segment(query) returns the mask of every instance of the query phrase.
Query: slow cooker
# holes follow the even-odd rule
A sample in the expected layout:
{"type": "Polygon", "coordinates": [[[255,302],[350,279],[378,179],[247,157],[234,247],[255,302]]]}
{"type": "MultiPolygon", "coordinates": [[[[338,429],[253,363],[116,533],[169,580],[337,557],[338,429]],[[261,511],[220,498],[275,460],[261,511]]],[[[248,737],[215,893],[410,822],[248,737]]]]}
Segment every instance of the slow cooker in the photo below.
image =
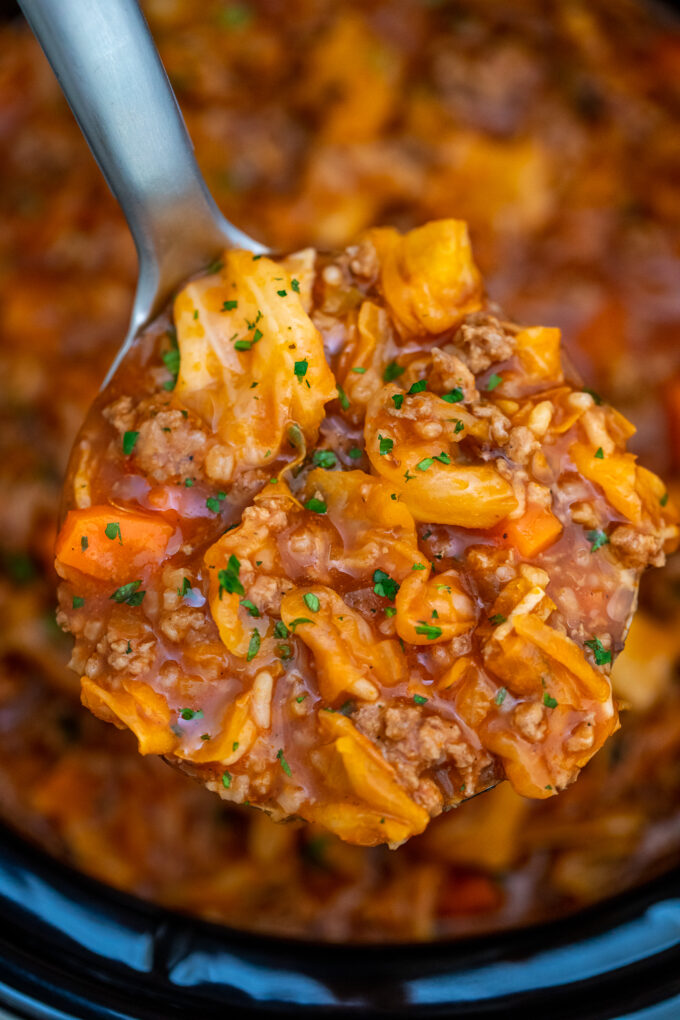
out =
{"type": "MultiPolygon", "coordinates": [[[[5,827],[0,827],[0,1017],[44,1020],[170,1020],[174,1017],[274,1016],[385,1017],[527,1018],[549,1013],[553,1020],[626,1020],[674,1020],[680,1016],[680,870],[674,870],[565,919],[496,934],[428,944],[351,946],[258,936],[186,917],[111,889],[58,862],[5,827]]],[[[0,4],[1,17],[17,16],[11,2],[0,4]]]]}

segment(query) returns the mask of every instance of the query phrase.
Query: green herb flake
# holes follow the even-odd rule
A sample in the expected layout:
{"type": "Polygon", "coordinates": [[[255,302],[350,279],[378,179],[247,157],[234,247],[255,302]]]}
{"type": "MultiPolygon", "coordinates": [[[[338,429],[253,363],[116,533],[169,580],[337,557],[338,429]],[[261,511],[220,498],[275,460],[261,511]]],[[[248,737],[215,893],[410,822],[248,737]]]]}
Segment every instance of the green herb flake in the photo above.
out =
{"type": "Polygon", "coordinates": [[[307,695],[305,692],[304,694],[297,696],[295,700],[299,704],[303,702],[306,699],[307,695]]]}
{"type": "Polygon", "coordinates": [[[282,620],[278,620],[275,624],[274,629],[274,636],[280,639],[287,638],[289,633],[288,629],[285,624],[282,620]]]}
{"type": "Polygon", "coordinates": [[[489,616],[489,621],[492,625],[497,626],[505,622],[506,622],[506,617],[499,613],[489,616]]]}
{"type": "Polygon", "coordinates": [[[352,373],[359,374],[363,374],[367,371],[365,367],[357,366],[356,366],[351,369],[352,373]]]}
{"type": "Polygon", "coordinates": [[[327,511],[327,506],[324,500],[316,498],[311,498],[304,503],[304,508],[318,514],[325,514],[327,511]]]}
{"type": "Polygon", "coordinates": [[[313,624],[313,621],[308,618],[297,618],[290,622],[289,628],[290,632],[294,634],[297,627],[302,624],[313,624]]]}
{"type": "Polygon", "coordinates": [[[501,706],[503,703],[507,695],[507,689],[501,686],[494,697],[494,701],[497,706],[501,706]]]}
{"type": "Polygon", "coordinates": [[[285,774],[290,778],[292,777],[292,773],[289,765],[286,760],[284,756],[283,749],[279,749],[276,756],[279,761],[282,768],[285,774]]]}
{"type": "Polygon", "coordinates": [[[206,270],[206,274],[213,275],[219,272],[224,268],[224,262],[220,259],[216,259],[207,266],[206,270]]]}
{"type": "Polygon", "coordinates": [[[248,647],[246,659],[249,663],[258,653],[261,645],[261,637],[257,628],[253,628],[248,647]]]}
{"type": "Polygon", "coordinates": [[[75,609],[81,608],[85,603],[84,597],[77,596],[73,596],[72,603],[72,608],[75,609]]]}
{"type": "Polygon", "coordinates": [[[396,609],[393,607],[386,607],[384,611],[386,617],[392,617],[396,615],[396,609]]]}
{"type": "Polygon", "coordinates": [[[447,465],[451,464],[451,457],[445,451],[441,451],[439,455],[436,455],[434,459],[442,463],[447,465]]]}
{"type": "Polygon", "coordinates": [[[601,396],[597,392],[590,388],[584,387],[582,391],[590,395],[593,399],[596,405],[600,406],[603,402],[601,396]]]}
{"type": "Polygon", "coordinates": [[[611,651],[605,649],[602,644],[601,640],[598,637],[585,641],[585,646],[589,648],[593,653],[597,665],[604,665],[610,663],[612,659],[611,651]]]}
{"type": "Polygon", "coordinates": [[[216,514],[220,513],[221,507],[221,502],[218,498],[214,497],[207,497],[205,506],[212,512],[216,514]]]}
{"type": "Polygon", "coordinates": [[[418,705],[423,705],[428,702],[428,698],[424,696],[418,694],[414,694],[413,699],[414,703],[418,705]]]}
{"type": "Polygon", "coordinates": [[[337,385],[337,392],[340,403],[343,410],[348,410],[350,406],[350,402],[343,388],[339,385],[337,385]]]}
{"type": "Polygon", "coordinates": [[[442,636],[442,629],[437,626],[427,624],[423,621],[419,621],[419,625],[415,629],[416,634],[425,636],[430,640],[434,640],[442,636]]]}
{"type": "Polygon", "coordinates": [[[378,436],[379,442],[379,452],[380,456],[384,456],[391,453],[393,448],[394,442],[393,438],[380,436],[378,436]]]}
{"type": "Polygon", "coordinates": [[[596,452],[595,451],[594,457],[598,459],[604,459],[604,452],[602,447],[599,447],[596,452]]]}
{"type": "Polygon", "coordinates": [[[419,563],[417,563],[412,565],[412,570],[425,570],[427,569],[425,564],[419,563]]]}
{"type": "Polygon", "coordinates": [[[209,733],[205,733],[200,735],[200,739],[203,741],[207,741],[211,739],[211,735],[209,733]]]}
{"type": "Polygon", "coordinates": [[[294,292],[299,294],[300,292],[300,285],[299,281],[295,278],[292,278],[291,283],[291,287],[294,292]]]}
{"type": "Polygon", "coordinates": [[[416,468],[419,470],[424,472],[430,468],[434,462],[434,458],[430,457],[426,457],[417,463],[416,468]]]}
{"type": "Polygon", "coordinates": [[[280,289],[282,290],[277,290],[277,295],[281,297],[286,297],[288,292],[284,289],[280,289]]]}
{"type": "Polygon", "coordinates": [[[133,451],[139,435],[139,431],[129,430],[124,433],[122,446],[124,455],[129,456],[133,451]]]}
{"type": "Polygon", "coordinates": [[[222,784],[225,789],[229,789],[231,786],[232,779],[231,775],[228,771],[224,771],[222,775],[222,784]]]}
{"type": "Polygon", "coordinates": [[[146,593],[144,590],[140,591],[141,580],[137,580],[121,586],[110,596],[110,599],[120,604],[125,603],[133,607],[139,606],[142,602],[146,593]]]}
{"type": "Polygon", "coordinates": [[[180,715],[183,720],[190,721],[190,720],[203,718],[204,713],[201,709],[195,710],[188,708],[184,708],[180,710],[180,715]]]}
{"type": "Polygon", "coordinates": [[[227,300],[223,302],[221,311],[231,311],[237,309],[238,305],[238,300],[227,300]]]}
{"type": "Polygon", "coordinates": [[[605,532],[601,530],[593,530],[586,532],[586,536],[591,545],[591,552],[594,552],[610,542],[609,538],[605,532]]]}
{"type": "Polygon", "coordinates": [[[191,585],[188,578],[184,577],[182,583],[181,587],[177,589],[178,596],[182,598],[186,596],[191,590],[191,585]]]}
{"type": "Polygon", "coordinates": [[[106,525],[104,530],[107,538],[113,541],[118,539],[120,544],[123,545],[120,524],[119,522],[111,522],[106,525]]]}
{"type": "Polygon", "coordinates": [[[180,353],[175,338],[174,345],[170,350],[163,352],[162,357],[163,362],[167,370],[172,377],[163,384],[163,388],[169,391],[174,389],[178,378],[180,366],[180,353]]]}
{"type": "Polygon", "coordinates": [[[218,572],[219,589],[219,596],[220,600],[224,591],[230,594],[245,595],[244,587],[239,579],[240,566],[240,562],[233,553],[231,554],[228,561],[227,568],[223,569],[218,572]]]}
{"type": "Polygon", "coordinates": [[[403,404],[404,398],[404,394],[398,393],[392,395],[392,400],[396,409],[400,410],[403,404]]]}
{"type": "Polygon", "coordinates": [[[458,403],[463,401],[464,397],[463,391],[460,387],[456,387],[449,392],[441,395],[441,399],[448,403],[458,403]]]}
{"type": "Polygon", "coordinates": [[[184,483],[185,487],[189,488],[194,486],[194,480],[188,477],[186,477],[184,483]]]}
{"type": "Polygon", "coordinates": [[[85,552],[87,550],[89,545],[89,541],[87,536],[81,536],[81,551],[85,552]]]}
{"type": "Polygon", "coordinates": [[[329,450],[318,449],[314,451],[312,459],[314,464],[325,469],[331,469],[337,464],[337,458],[334,452],[329,450]]]}
{"type": "Polygon", "coordinates": [[[661,506],[664,507],[667,505],[669,498],[669,493],[665,492],[663,496],[661,497],[659,501],[661,506]]]}
{"type": "Polygon", "coordinates": [[[387,383],[393,381],[402,375],[405,371],[405,367],[400,365],[395,361],[388,363],[383,372],[383,381],[387,383]]]}
{"type": "Polygon", "coordinates": [[[407,395],[414,395],[427,389],[427,380],[422,379],[413,383],[407,392],[407,395]]]}
{"type": "Polygon", "coordinates": [[[361,458],[364,452],[358,447],[353,447],[348,451],[348,455],[350,458],[355,460],[361,458]]]}
{"type": "Polygon", "coordinates": [[[374,585],[373,592],[377,595],[393,602],[400,588],[399,583],[394,580],[389,574],[380,569],[375,569],[373,576],[374,585]]]}
{"type": "Polygon", "coordinates": [[[551,709],[557,708],[558,704],[557,700],[553,697],[546,691],[545,691],[543,695],[543,704],[547,707],[551,709]]]}
{"type": "Polygon", "coordinates": [[[245,599],[240,602],[241,606],[245,608],[251,617],[255,618],[259,618],[261,614],[258,608],[250,599],[245,599]]]}
{"type": "Polygon", "coordinates": [[[318,612],[320,608],[320,601],[317,595],[313,593],[304,593],[303,600],[308,608],[313,612],[318,612]]]}
{"type": "Polygon", "coordinates": [[[495,373],[487,380],[486,390],[490,392],[494,390],[503,382],[503,378],[499,374],[495,373]]]}
{"type": "Polygon", "coordinates": [[[294,363],[294,374],[301,380],[306,375],[308,368],[308,360],[299,360],[294,363]]]}
{"type": "Polygon", "coordinates": [[[199,310],[197,309],[195,309],[193,313],[193,318],[194,320],[198,320],[199,316],[199,310]]]}

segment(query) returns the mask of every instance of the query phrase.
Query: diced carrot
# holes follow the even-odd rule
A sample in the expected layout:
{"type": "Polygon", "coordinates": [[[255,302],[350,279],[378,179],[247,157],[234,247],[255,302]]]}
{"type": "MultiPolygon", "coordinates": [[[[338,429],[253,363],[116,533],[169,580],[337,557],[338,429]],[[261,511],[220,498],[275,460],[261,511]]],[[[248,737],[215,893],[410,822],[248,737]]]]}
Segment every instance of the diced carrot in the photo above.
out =
{"type": "Polygon", "coordinates": [[[499,528],[503,536],[504,543],[516,548],[522,557],[531,558],[543,551],[555,542],[559,537],[563,529],[562,524],[549,509],[531,503],[521,518],[504,522],[499,528]]]}
{"type": "Polygon", "coordinates": [[[57,539],[55,551],[58,565],[73,568],[92,577],[117,583],[131,581],[142,568],[162,559],[175,528],[158,516],[127,511],[108,506],[97,506],[69,511],[57,539]]]}

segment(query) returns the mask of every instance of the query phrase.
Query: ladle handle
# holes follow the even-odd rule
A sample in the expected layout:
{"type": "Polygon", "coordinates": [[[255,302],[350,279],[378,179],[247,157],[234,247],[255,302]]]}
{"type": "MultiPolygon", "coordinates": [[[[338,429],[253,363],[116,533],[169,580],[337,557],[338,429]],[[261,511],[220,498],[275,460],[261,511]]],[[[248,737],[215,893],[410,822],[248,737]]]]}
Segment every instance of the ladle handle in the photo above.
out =
{"type": "Polygon", "coordinates": [[[136,326],[155,313],[178,284],[213,259],[221,247],[230,245],[264,252],[263,248],[224,219],[210,194],[196,162],[182,115],[137,0],[19,0],[20,6],[47,57],[100,168],[123,211],[136,244],[140,265],[140,277],[135,305],[136,326]]]}

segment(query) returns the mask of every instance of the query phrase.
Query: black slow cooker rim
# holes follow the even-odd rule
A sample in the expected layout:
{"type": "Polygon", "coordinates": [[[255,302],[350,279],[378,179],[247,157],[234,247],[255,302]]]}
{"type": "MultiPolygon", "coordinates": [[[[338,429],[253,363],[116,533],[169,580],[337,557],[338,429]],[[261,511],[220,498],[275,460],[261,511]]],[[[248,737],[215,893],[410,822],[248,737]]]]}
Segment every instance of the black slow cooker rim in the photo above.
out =
{"type": "Polygon", "coordinates": [[[668,1018],[680,1016],[680,868],[566,918],[498,934],[421,944],[345,945],[255,935],[179,914],[109,888],[53,858],[8,829],[0,827],[0,1001],[21,1016],[44,1019],[117,1017],[123,1020],[168,1020],[179,1017],[223,1018],[226,1006],[240,1015],[323,1016],[502,1018],[509,1020],[550,1010],[551,1020],[607,1020],[664,1002],[673,1009],[668,1018]]]}

